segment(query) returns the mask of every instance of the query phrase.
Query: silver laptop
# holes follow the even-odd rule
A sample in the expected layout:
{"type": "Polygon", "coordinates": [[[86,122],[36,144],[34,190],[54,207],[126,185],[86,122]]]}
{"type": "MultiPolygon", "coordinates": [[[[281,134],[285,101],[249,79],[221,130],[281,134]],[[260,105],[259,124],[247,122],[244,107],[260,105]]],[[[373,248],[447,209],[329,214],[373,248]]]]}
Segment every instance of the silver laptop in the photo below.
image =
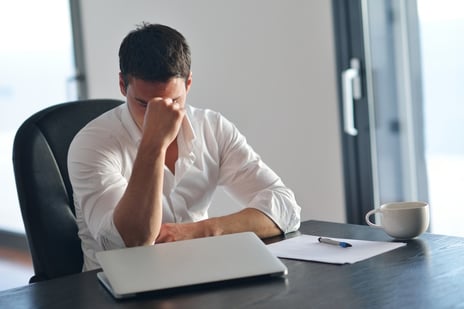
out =
{"type": "Polygon", "coordinates": [[[264,244],[254,233],[248,232],[158,244],[151,246],[136,247],[98,252],[96,256],[103,270],[97,274],[100,281],[112,294],[116,298],[122,298],[134,296],[138,293],[228,280],[261,276],[283,276],[287,274],[287,268],[279,259],[272,254],[264,244]]]}

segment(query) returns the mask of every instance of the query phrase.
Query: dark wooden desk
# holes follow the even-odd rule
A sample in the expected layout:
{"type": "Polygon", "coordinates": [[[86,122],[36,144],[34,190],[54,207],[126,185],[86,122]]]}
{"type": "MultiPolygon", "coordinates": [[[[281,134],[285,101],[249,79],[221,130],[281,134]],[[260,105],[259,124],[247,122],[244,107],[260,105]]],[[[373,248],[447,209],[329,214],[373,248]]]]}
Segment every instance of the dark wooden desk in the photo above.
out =
{"type": "MultiPolygon", "coordinates": [[[[0,292],[0,308],[151,308],[396,308],[437,308],[464,307],[464,238],[453,237],[430,234],[424,234],[404,247],[351,265],[332,265],[319,263],[289,260],[283,260],[288,267],[289,273],[286,279],[278,278],[267,280],[260,279],[185,288],[141,295],[133,299],[118,301],[112,298],[96,279],[96,272],[88,272],[0,292]]],[[[392,240],[380,230],[365,226],[331,223],[316,221],[303,222],[300,232],[288,236],[293,236],[299,233],[334,237],[389,241],[392,240]]],[[[282,238],[274,238],[265,241],[270,242],[278,241],[282,238]]]]}

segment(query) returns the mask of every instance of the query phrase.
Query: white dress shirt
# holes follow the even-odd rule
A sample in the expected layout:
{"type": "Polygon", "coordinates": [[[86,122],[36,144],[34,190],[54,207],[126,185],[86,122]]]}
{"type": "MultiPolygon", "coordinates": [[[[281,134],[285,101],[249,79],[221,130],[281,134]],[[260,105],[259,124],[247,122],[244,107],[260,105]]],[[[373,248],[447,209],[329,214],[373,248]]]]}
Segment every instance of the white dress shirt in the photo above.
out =
{"type": "MultiPolygon", "coordinates": [[[[186,104],[186,114],[177,138],[179,152],[175,167],[175,175],[165,166],[163,192],[163,222],[191,222],[207,219],[212,196],[217,186],[224,186],[225,190],[246,207],[258,209],[271,218],[284,233],[298,230],[300,223],[300,209],[291,190],[285,187],[281,180],[260,158],[247,143],[244,137],[233,124],[217,112],[195,108],[186,104]]],[[[73,190],[76,215],[84,256],[84,270],[99,268],[95,253],[99,251],[125,247],[124,243],[113,222],[113,211],[126,189],[142,134],[129,112],[127,104],[123,104],[109,111],[92,121],[78,133],[71,144],[68,156],[68,168],[73,190]]]]}

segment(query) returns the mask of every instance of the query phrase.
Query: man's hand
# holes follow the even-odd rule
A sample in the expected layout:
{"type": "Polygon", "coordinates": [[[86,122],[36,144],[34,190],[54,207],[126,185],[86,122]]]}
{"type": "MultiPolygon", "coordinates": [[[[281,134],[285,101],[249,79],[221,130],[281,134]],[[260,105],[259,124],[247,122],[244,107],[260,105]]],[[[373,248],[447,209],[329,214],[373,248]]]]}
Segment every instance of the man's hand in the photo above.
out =
{"type": "Polygon", "coordinates": [[[143,133],[150,135],[150,139],[158,141],[160,145],[168,146],[173,142],[177,135],[181,125],[185,112],[184,108],[178,103],[169,98],[166,99],[157,97],[150,100],[147,105],[143,126],[143,133]]]}
{"type": "Polygon", "coordinates": [[[162,224],[158,237],[155,242],[156,243],[172,242],[174,241],[190,239],[208,236],[202,232],[201,222],[185,223],[166,223],[162,224]]]}

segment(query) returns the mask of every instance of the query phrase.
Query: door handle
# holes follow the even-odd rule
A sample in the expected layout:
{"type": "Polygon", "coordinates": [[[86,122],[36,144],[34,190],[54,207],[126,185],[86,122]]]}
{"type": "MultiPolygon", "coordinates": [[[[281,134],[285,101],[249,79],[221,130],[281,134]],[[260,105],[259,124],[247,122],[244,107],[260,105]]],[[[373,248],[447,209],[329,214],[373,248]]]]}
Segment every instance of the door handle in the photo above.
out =
{"type": "Polygon", "coordinates": [[[354,106],[355,100],[361,99],[361,91],[360,68],[360,63],[358,59],[354,58],[350,60],[350,67],[342,72],[342,91],[343,99],[343,118],[344,132],[352,136],[356,136],[358,133],[354,123],[354,106]]]}

